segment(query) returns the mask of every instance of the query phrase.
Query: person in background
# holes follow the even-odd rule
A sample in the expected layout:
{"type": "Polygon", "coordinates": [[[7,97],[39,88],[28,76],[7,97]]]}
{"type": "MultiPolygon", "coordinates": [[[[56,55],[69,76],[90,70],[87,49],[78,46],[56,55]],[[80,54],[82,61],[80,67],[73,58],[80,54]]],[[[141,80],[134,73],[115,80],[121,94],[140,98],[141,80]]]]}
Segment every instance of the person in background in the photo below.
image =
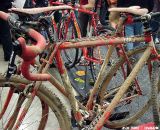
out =
{"type": "MultiPolygon", "coordinates": [[[[136,6],[140,6],[142,8],[147,8],[149,11],[150,12],[152,11],[153,5],[153,1],[151,0],[128,0],[130,1],[126,0],[118,0],[117,3],[117,7],[125,7],[136,6]]],[[[137,23],[133,23],[125,26],[125,36],[129,37],[130,36],[139,35],[143,33],[143,26],[141,22],[135,22],[137,23]]],[[[139,45],[135,43],[134,44],[132,43],[128,43],[126,47],[127,50],[130,50],[136,47],[137,46],[139,45]]]]}
{"type": "MultiPolygon", "coordinates": [[[[108,19],[109,13],[108,8],[110,7],[114,7],[116,5],[117,1],[118,0],[96,0],[98,3],[100,1],[101,2],[100,5],[99,19],[101,24],[104,26],[107,26],[109,24],[105,21],[108,19]]],[[[96,4],[97,6],[97,3],[96,4]]]]}
{"type": "Polygon", "coordinates": [[[154,4],[152,12],[160,12],[160,0],[153,0],[154,2],[154,4]]]}
{"type": "MultiPolygon", "coordinates": [[[[0,43],[2,44],[4,53],[4,59],[5,61],[9,61],[11,55],[12,49],[12,41],[10,32],[10,28],[7,22],[1,19],[0,20],[0,31],[1,29],[0,34],[0,43]]],[[[14,1],[10,0],[1,0],[0,5],[0,11],[8,12],[8,9],[12,7],[12,2],[14,1]]]]}
{"type": "MultiPolygon", "coordinates": [[[[82,37],[85,37],[87,33],[87,27],[89,20],[89,15],[84,13],[79,13],[79,18],[78,16],[79,20],[79,21],[82,33],[82,37]]],[[[93,9],[95,5],[95,0],[80,0],[79,2],[81,7],[89,10],[93,9]]]]}
{"type": "Polygon", "coordinates": [[[26,0],[14,0],[12,3],[12,7],[17,8],[23,8],[26,3],[27,7],[30,2],[31,1],[26,0]]]}
{"type": "MultiPolygon", "coordinates": [[[[140,6],[142,8],[146,8],[150,11],[148,12],[152,11],[153,7],[153,1],[151,0],[128,0],[130,1],[126,0],[117,0],[117,7],[125,7],[136,6],[140,6]]],[[[142,34],[143,28],[142,23],[138,22],[137,23],[133,23],[128,25],[125,25],[125,36],[129,37],[130,36],[138,35],[142,34]]],[[[126,46],[126,50],[130,50],[137,46],[139,44],[128,43],[126,46]]],[[[116,16],[117,19],[120,17],[118,16],[115,15],[115,16],[110,16],[110,19],[111,23],[113,19],[114,20],[116,16]]],[[[114,25],[112,24],[115,28],[115,23],[114,25]]],[[[111,14],[113,15],[115,13],[111,14]]]]}
{"type": "Polygon", "coordinates": [[[25,2],[23,8],[33,8],[34,6],[34,4],[32,0],[25,0],[25,2]]]}
{"type": "MultiPolygon", "coordinates": [[[[159,31],[160,21],[160,17],[155,17],[157,18],[153,18],[151,21],[151,25],[153,34],[153,40],[157,43],[159,43],[159,38],[157,37],[159,37],[157,33],[158,29],[159,31]]],[[[160,12],[160,0],[153,0],[154,2],[154,6],[152,12],[160,12]]]]}
{"type": "Polygon", "coordinates": [[[36,2],[35,7],[47,7],[48,5],[48,0],[35,0],[35,4],[36,2]]]}
{"type": "Polygon", "coordinates": [[[13,7],[18,8],[29,8],[40,7],[44,7],[48,6],[48,0],[14,0],[13,4],[12,2],[13,7]]]}
{"type": "MultiPolygon", "coordinates": [[[[107,24],[106,21],[106,15],[109,7],[111,7],[115,5],[117,1],[118,0],[102,0],[102,6],[100,10],[100,16],[99,14],[101,24],[105,26],[107,24]]],[[[82,31],[81,29],[82,33],[82,37],[85,37],[87,33],[87,27],[89,20],[89,15],[84,13],[79,13],[79,18],[78,16],[80,24],[82,31]]],[[[95,7],[96,1],[97,0],[80,0],[80,5],[81,7],[86,9],[91,10],[95,7]]]]}

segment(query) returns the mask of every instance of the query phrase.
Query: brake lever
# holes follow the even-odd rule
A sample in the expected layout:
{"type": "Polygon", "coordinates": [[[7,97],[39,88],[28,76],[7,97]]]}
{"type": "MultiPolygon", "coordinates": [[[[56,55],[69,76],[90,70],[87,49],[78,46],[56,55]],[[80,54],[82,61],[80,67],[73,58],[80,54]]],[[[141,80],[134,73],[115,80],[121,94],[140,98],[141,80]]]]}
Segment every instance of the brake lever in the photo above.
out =
{"type": "Polygon", "coordinates": [[[13,47],[10,59],[8,66],[7,73],[6,74],[6,78],[5,76],[6,80],[9,80],[13,74],[15,74],[17,71],[17,66],[15,64],[16,55],[21,55],[22,51],[21,46],[18,41],[14,41],[16,42],[13,42],[13,47]]]}

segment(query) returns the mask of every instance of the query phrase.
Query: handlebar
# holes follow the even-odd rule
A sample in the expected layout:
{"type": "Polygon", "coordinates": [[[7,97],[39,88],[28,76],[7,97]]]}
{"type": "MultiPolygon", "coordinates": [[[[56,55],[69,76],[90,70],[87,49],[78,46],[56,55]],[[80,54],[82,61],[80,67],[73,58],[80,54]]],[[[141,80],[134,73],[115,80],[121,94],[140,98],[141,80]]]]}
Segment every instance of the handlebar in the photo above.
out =
{"type": "Polygon", "coordinates": [[[144,20],[148,20],[148,21],[152,19],[152,18],[159,17],[160,17],[160,12],[154,12],[156,13],[151,12],[151,13],[146,14],[139,17],[137,17],[133,18],[133,22],[140,22],[144,20]]]}
{"type": "MultiPolygon", "coordinates": [[[[29,72],[30,66],[32,64],[35,62],[35,57],[41,53],[45,48],[46,44],[46,41],[44,37],[39,33],[33,29],[25,27],[22,23],[21,21],[15,20],[17,19],[7,13],[0,11],[0,18],[8,22],[10,26],[21,30],[21,31],[25,33],[35,40],[35,41],[34,45],[30,46],[26,45],[26,41],[23,37],[19,37],[17,40],[18,43],[21,49],[21,54],[18,54],[23,60],[21,67],[21,70],[22,74],[26,79],[34,81],[42,81],[50,79],[50,75],[48,74],[34,74],[29,72]]],[[[15,56],[12,55],[17,53],[15,53],[16,52],[12,53],[11,58],[15,56]]],[[[8,64],[13,64],[10,58],[10,63],[8,64]]],[[[8,77],[5,78],[9,78],[9,75],[8,77]]]]}

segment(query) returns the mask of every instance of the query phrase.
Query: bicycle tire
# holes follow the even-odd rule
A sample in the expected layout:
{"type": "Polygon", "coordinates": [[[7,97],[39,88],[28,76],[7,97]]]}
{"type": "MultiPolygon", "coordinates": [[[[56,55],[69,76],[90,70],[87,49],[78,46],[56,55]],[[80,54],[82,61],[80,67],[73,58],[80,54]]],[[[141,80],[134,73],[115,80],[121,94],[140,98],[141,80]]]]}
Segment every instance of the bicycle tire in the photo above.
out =
{"type": "MultiPolygon", "coordinates": [[[[55,115],[58,121],[59,125],[59,127],[63,130],[71,130],[71,120],[67,112],[65,107],[58,97],[54,94],[52,90],[47,87],[43,85],[41,85],[38,90],[36,95],[40,101],[43,101],[50,109],[55,115]]],[[[10,81],[8,82],[7,83],[4,77],[5,76],[0,75],[0,86],[1,88],[6,87],[8,87],[5,85],[9,84],[9,88],[12,83],[12,88],[14,88],[18,87],[17,89],[21,91],[24,89],[24,85],[29,83],[28,81],[20,77],[12,77],[10,81]],[[4,85],[6,86],[3,86],[4,85]]],[[[41,115],[42,117],[39,122],[38,128],[36,129],[40,130],[44,130],[45,128],[45,121],[47,121],[47,119],[43,119],[46,115],[41,115]]],[[[50,111],[46,114],[50,116],[51,112],[50,111]]],[[[45,111],[41,111],[44,113],[45,114],[45,111]]],[[[19,93],[17,92],[17,90],[15,94],[19,93]]],[[[42,107],[44,107],[43,104],[42,107]]],[[[33,129],[32,127],[31,129],[33,129]]],[[[22,125],[23,127],[23,124],[22,125]]]]}
{"type": "MultiPolygon", "coordinates": [[[[58,36],[59,40],[68,40],[76,38],[80,38],[82,33],[77,30],[81,30],[79,25],[77,20],[77,26],[76,27],[72,19],[70,19],[66,16],[63,16],[60,21],[58,25],[58,36]]],[[[80,58],[80,49],[76,49],[74,48],[69,50],[65,49],[67,50],[62,50],[62,57],[63,57],[66,68],[70,69],[71,68],[75,66],[79,60],[80,58]]]]}
{"type": "Polygon", "coordinates": [[[153,119],[156,126],[160,126],[160,117],[159,104],[158,95],[159,93],[158,88],[160,84],[159,75],[160,74],[159,71],[159,65],[158,61],[155,61],[153,64],[151,79],[151,93],[152,105],[153,119]]]}
{"type": "MultiPolygon", "coordinates": [[[[151,104],[152,103],[151,98],[148,98],[149,99],[145,102],[144,103],[142,107],[138,109],[138,107],[134,112],[133,111],[131,116],[130,114],[130,118],[128,115],[125,117],[121,119],[117,120],[115,120],[111,119],[113,117],[109,117],[111,118],[106,122],[105,126],[109,128],[121,128],[125,126],[129,125],[136,121],[138,119],[147,111],[151,104]]],[[[111,68],[110,68],[105,76],[104,80],[101,86],[102,87],[100,91],[99,95],[103,95],[106,89],[106,84],[107,84],[112,80],[110,79],[114,79],[115,74],[119,71],[121,66],[125,61],[124,57],[120,57],[115,64],[112,65],[111,68]]],[[[144,51],[146,47],[142,48],[135,49],[127,53],[128,57],[132,57],[134,55],[138,53],[144,52],[144,51]]],[[[115,96],[113,95],[112,95],[113,97],[115,96]]],[[[142,98],[143,100],[143,95],[142,98]]],[[[147,76],[146,74],[145,76],[147,76]]],[[[116,82],[115,80],[114,82],[116,82]]],[[[149,97],[149,95],[147,96],[149,97]]],[[[124,114],[123,116],[125,116],[124,114]]],[[[149,77],[148,78],[149,80],[149,77]]],[[[123,109],[123,106],[122,107],[123,109]]],[[[125,107],[124,108],[125,110],[125,107]]],[[[113,115],[114,117],[114,114],[113,115]]]]}

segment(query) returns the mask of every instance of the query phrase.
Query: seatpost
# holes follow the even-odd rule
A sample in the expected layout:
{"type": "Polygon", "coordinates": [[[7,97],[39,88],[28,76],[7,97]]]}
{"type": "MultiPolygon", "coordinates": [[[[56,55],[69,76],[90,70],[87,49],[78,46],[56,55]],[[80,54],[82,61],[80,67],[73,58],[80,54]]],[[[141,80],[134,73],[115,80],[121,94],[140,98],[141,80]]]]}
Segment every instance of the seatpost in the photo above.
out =
{"type": "Polygon", "coordinates": [[[127,23],[128,23],[128,18],[126,14],[125,13],[121,13],[120,16],[120,18],[117,25],[116,32],[115,32],[117,36],[124,36],[121,34],[123,34],[122,30],[123,31],[124,24],[127,23]]]}
{"type": "Polygon", "coordinates": [[[16,73],[17,69],[17,65],[16,67],[15,62],[16,55],[21,55],[22,51],[20,43],[18,41],[14,41],[16,42],[13,42],[13,47],[10,59],[8,66],[8,68],[6,76],[6,80],[9,80],[12,75],[16,73]]]}
{"type": "Polygon", "coordinates": [[[141,20],[143,24],[144,28],[144,34],[151,34],[152,33],[152,29],[151,29],[149,21],[150,21],[151,17],[150,15],[144,15],[146,16],[142,16],[141,20]]]}

